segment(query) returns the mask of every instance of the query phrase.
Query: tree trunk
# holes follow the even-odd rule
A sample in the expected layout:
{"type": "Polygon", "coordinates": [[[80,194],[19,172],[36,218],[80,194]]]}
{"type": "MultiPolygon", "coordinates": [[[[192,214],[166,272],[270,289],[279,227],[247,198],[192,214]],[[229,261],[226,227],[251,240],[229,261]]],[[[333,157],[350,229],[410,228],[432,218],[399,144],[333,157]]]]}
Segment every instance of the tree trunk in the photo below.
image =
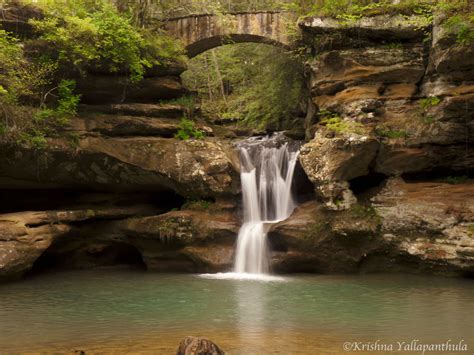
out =
{"type": "Polygon", "coordinates": [[[226,106],[228,105],[227,100],[225,93],[225,88],[224,84],[220,70],[219,65],[215,51],[215,49],[212,49],[211,52],[214,64],[217,77],[220,86],[221,92],[224,102],[226,106]]]}
{"type": "Polygon", "coordinates": [[[210,70],[208,60],[208,55],[206,54],[204,58],[205,58],[205,68],[207,75],[207,83],[209,95],[209,100],[213,101],[212,83],[211,84],[210,70]]]}

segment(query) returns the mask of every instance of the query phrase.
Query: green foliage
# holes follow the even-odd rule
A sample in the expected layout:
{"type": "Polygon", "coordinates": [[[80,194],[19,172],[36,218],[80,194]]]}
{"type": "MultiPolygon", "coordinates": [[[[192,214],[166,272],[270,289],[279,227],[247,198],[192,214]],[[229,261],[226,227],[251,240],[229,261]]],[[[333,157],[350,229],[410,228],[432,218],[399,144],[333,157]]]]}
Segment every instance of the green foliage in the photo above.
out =
{"type": "Polygon", "coordinates": [[[432,97],[428,97],[418,100],[419,109],[415,116],[417,116],[423,123],[427,124],[431,124],[433,123],[435,119],[433,115],[429,114],[429,110],[434,107],[438,106],[441,102],[441,98],[434,96],[430,96],[432,97]]]}
{"type": "Polygon", "coordinates": [[[44,7],[46,18],[38,20],[29,21],[57,53],[57,58],[62,67],[73,67],[83,73],[89,68],[105,70],[111,72],[124,72],[128,73],[132,82],[136,82],[142,79],[146,68],[162,64],[161,59],[167,59],[177,57],[182,51],[176,41],[167,38],[163,33],[157,32],[152,33],[144,29],[134,27],[130,18],[118,12],[115,7],[104,0],[97,0],[93,6],[78,2],[65,4],[53,2],[44,7]]]}
{"type": "Polygon", "coordinates": [[[470,237],[474,237],[474,224],[469,224],[467,227],[468,233],[470,237]]]}
{"type": "Polygon", "coordinates": [[[393,139],[401,139],[408,138],[410,134],[406,131],[402,130],[396,130],[388,128],[388,127],[383,126],[381,127],[377,127],[375,130],[375,134],[380,137],[383,137],[393,139]]]}
{"type": "Polygon", "coordinates": [[[443,181],[443,182],[454,185],[461,184],[465,183],[468,179],[468,177],[466,176],[449,176],[441,180],[443,181]]]}
{"type": "Polygon", "coordinates": [[[181,106],[187,118],[192,118],[194,111],[196,107],[196,97],[193,95],[185,95],[175,99],[161,101],[161,103],[165,104],[181,106]]]}
{"type": "Polygon", "coordinates": [[[21,145],[25,145],[37,149],[45,149],[47,145],[46,135],[41,129],[31,128],[30,130],[21,132],[20,133],[17,139],[17,143],[21,145]]]}
{"type": "Polygon", "coordinates": [[[435,96],[431,96],[431,97],[424,98],[419,100],[418,102],[421,109],[426,110],[427,110],[432,107],[439,105],[441,103],[441,99],[440,98],[435,96]]]}
{"type": "Polygon", "coordinates": [[[450,32],[455,34],[457,43],[464,45],[468,45],[474,41],[474,14],[457,14],[451,17],[443,23],[445,27],[450,32]]]}
{"type": "Polygon", "coordinates": [[[353,204],[350,209],[351,214],[355,217],[358,218],[367,218],[378,217],[377,212],[375,208],[371,205],[370,206],[366,206],[358,204],[353,204]]]}
{"type": "Polygon", "coordinates": [[[367,0],[329,0],[323,1],[297,0],[290,3],[287,7],[288,9],[296,12],[301,16],[324,16],[337,18],[344,22],[351,22],[359,19],[365,16],[373,16],[387,14],[401,14],[405,15],[420,14],[425,12],[431,8],[432,1],[426,0],[419,1],[415,0],[402,0],[395,4],[389,0],[379,0],[375,1],[367,0]]]}
{"type": "Polygon", "coordinates": [[[253,128],[262,129],[270,127],[274,129],[282,129],[291,125],[304,91],[304,81],[302,61],[280,48],[266,45],[251,43],[243,43],[220,47],[193,58],[189,63],[189,70],[182,75],[185,85],[198,93],[201,100],[203,113],[210,118],[221,121],[229,119],[253,128]]]}
{"type": "Polygon", "coordinates": [[[33,119],[38,123],[48,123],[52,127],[58,128],[57,127],[66,125],[72,117],[76,114],[78,105],[80,100],[80,95],[75,95],[74,90],[76,84],[74,80],[62,80],[59,84],[57,88],[58,97],[57,104],[55,108],[42,107],[40,111],[39,110],[33,119]]]}
{"type": "Polygon", "coordinates": [[[212,202],[205,200],[190,200],[185,203],[181,208],[182,209],[194,210],[203,211],[208,211],[212,206],[212,202]]]}
{"type": "Polygon", "coordinates": [[[183,118],[182,118],[180,122],[179,129],[175,135],[175,138],[182,140],[188,140],[192,138],[197,139],[202,139],[205,137],[205,133],[201,130],[197,128],[196,129],[195,122],[189,119],[183,118]]]}
{"type": "Polygon", "coordinates": [[[8,129],[7,130],[7,126],[3,123],[0,122],[0,136],[4,135],[6,134],[8,129]]]}
{"type": "Polygon", "coordinates": [[[363,126],[361,123],[353,121],[345,120],[342,119],[339,114],[330,111],[324,110],[320,110],[318,114],[320,118],[320,124],[324,126],[328,129],[335,132],[343,134],[346,133],[350,133],[363,134],[363,126]]]}

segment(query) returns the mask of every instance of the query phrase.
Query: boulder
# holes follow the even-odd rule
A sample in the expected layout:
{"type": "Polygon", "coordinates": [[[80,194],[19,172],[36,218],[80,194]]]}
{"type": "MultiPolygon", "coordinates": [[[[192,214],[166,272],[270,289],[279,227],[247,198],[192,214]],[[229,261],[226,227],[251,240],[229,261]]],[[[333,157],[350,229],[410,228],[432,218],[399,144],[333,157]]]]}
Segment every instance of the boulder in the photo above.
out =
{"type": "Polygon", "coordinates": [[[81,269],[122,264],[144,267],[150,270],[172,272],[215,272],[229,270],[233,262],[235,242],[239,227],[239,222],[232,209],[226,209],[223,203],[206,203],[202,205],[198,201],[191,205],[192,209],[185,209],[158,215],[159,209],[152,205],[132,205],[125,207],[110,205],[99,201],[97,205],[78,206],[73,210],[59,210],[11,213],[0,215],[0,280],[20,277],[34,267],[69,268],[81,269]]]}
{"type": "Polygon", "coordinates": [[[300,205],[288,219],[271,226],[268,236],[272,251],[272,269],[282,272],[318,272],[323,273],[346,272],[400,272],[438,274],[450,276],[473,275],[474,268],[474,182],[470,180],[457,184],[450,184],[442,181],[428,182],[405,182],[401,179],[395,177],[387,183],[384,189],[372,199],[372,204],[364,205],[356,204],[346,211],[330,212],[322,204],[312,201],[300,205]]]}
{"type": "Polygon", "coordinates": [[[431,26],[423,16],[412,15],[408,16],[400,14],[396,15],[382,15],[366,17],[352,21],[347,21],[326,17],[308,17],[299,22],[299,26],[303,31],[303,41],[313,43],[312,39],[317,38],[316,46],[323,49],[331,48],[335,49],[361,46],[376,42],[422,42],[426,32],[431,26]]]}
{"type": "Polygon", "coordinates": [[[268,234],[269,241],[272,248],[272,268],[280,272],[314,272],[323,273],[346,272],[356,272],[360,261],[364,259],[366,255],[379,247],[378,238],[378,228],[380,221],[371,208],[357,206],[345,211],[335,212],[330,212],[321,204],[314,201],[309,201],[299,206],[287,220],[272,225],[268,234]]]}
{"type": "Polygon", "coordinates": [[[354,134],[331,137],[324,136],[324,131],[318,132],[313,140],[303,146],[300,151],[299,160],[310,181],[314,183],[316,191],[327,203],[328,207],[336,209],[341,208],[346,208],[356,201],[350,191],[348,181],[361,176],[369,175],[369,169],[377,154],[379,143],[376,139],[366,136],[354,134]]]}
{"type": "MultiPolygon", "coordinates": [[[[398,142],[394,141],[385,141],[381,143],[374,167],[374,172],[384,174],[390,176],[395,176],[403,174],[427,174],[438,171],[456,171],[461,172],[466,171],[466,168],[474,164],[474,151],[466,141],[453,145],[439,145],[434,141],[437,137],[431,137],[429,143],[425,144],[410,144],[402,145],[398,142]]],[[[465,131],[458,139],[462,140],[466,138],[465,131]]],[[[453,136],[447,136],[448,142],[453,140],[453,136]]],[[[438,138],[443,139],[439,135],[438,138]]]]}
{"type": "Polygon", "coordinates": [[[177,351],[177,355],[223,355],[226,353],[218,347],[219,346],[208,339],[199,337],[186,336],[181,342],[177,351]]]}
{"type": "Polygon", "coordinates": [[[230,269],[233,262],[234,246],[239,228],[239,222],[232,211],[225,211],[215,204],[208,205],[202,201],[205,205],[196,210],[172,211],[162,215],[127,219],[116,224],[121,234],[126,235],[142,253],[143,260],[149,269],[162,271],[213,272],[224,271],[230,269]]]}
{"type": "MultiPolygon", "coordinates": [[[[474,184],[472,180],[457,184],[452,184],[441,182],[427,182],[407,183],[400,179],[391,179],[380,194],[372,199],[377,213],[383,220],[381,227],[382,237],[389,247],[385,255],[388,260],[392,260],[393,264],[386,265],[386,269],[417,271],[432,273],[457,274],[472,274],[474,268],[474,184]]],[[[364,269],[373,271],[380,268],[380,256],[367,259],[363,266],[364,269]]]]}
{"type": "Polygon", "coordinates": [[[332,94],[345,88],[357,85],[380,83],[387,84],[398,84],[402,83],[415,84],[421,80],[425,72],[424,59],[424,50],[422,45],[411,45],[397,48],[383,47],[373,47],[323,52],[318,58],[311,63],[313,74],[310,84],[313,92],[324,94],[332,94]]]}

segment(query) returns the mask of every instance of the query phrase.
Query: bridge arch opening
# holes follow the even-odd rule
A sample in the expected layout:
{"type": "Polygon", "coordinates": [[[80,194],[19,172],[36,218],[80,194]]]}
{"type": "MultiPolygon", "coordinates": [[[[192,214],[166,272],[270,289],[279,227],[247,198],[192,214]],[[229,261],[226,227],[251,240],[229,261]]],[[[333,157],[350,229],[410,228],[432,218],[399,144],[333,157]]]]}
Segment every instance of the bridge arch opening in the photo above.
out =
{"type": "Polygon", "coordinates": [[[291,48],[286,44],[278,41],[269,37],[262,36],[258,35],[248,34],[230,34],[226,35],[219,35],[201,39],[188,45],[185,47],[188,58],[193,58],[200,54],[212,49],[225,45],[240,43],[255,43],[266,44],[282,48],[283,49],[288,50],[291,48]]]}
{"type": "Polygon", "coordinates": [[[238,135],[240,130],[248,133],[248,129],[263,132],[287,130],[294,132],[294,138],[303,139],[307,110],[307,102],[309,95],[307,87],[303,61],[292,53],[285,45],[256,36],[249,37],[239,36],[238,41],[222,42],[222,38],[217,38],[200,46],[195,55],[188,61],[188,70],[181,75],[184,84],[198,100],[201,108],[201,115],[205,120],[218,126],[233,130],[238,135]]]}

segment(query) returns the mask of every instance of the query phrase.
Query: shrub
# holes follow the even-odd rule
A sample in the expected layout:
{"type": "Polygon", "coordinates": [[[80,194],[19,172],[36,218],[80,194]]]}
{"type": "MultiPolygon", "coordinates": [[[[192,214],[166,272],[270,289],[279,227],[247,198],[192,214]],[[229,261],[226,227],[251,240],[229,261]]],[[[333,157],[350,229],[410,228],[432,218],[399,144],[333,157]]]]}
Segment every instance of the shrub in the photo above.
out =
{"type": "Polygon", "coordinates": [[[34,118],[36,122],[46,122],[55,127],[62,126],[68,123],[70,118],[71,118],[76,114],[78,105],[80,100],[80,95],[74,95],[74,89],[76,84],[74,80],[62,80],[59,84],[57,88],[58,97],[57,102],[57,106],[54,108],[42,107],[40,111],[36,114],[34,118]]]}
{"type": "Polygon", "coordinates": [[[187,140],[192,138],[197,139],[202,139],[205,137],[205,133],[201,130],[197,128],[196,129],[195,122],[189,119],[183,118],[182,118],[180,122],[179,128],[176,134],[175,133],[175,138],[182,140],[187,140]]]}
{"type": "Polygon", "coordinates": [[[95,1],[95,5],[88,8],[86,4],[70,3],[66,6],[61,3],[51,3],[44,7],[46,14],[44,19],[29,21],[41,34],[41,38],[45,40],[55,49],[58,61],[65,68],[73,66],[82,73],[91,68],[102,69],[111,72],[127,72],[132,82],[136,82],[142,79],[146,68],[162,64],[160,58],[168,59],[179,55],[182,51],[178,43],[169,39],[162,33],[150,33],[146,30],[134,27],[130,19],[118,12],[115,7],[104,1],[95,1]]]}

